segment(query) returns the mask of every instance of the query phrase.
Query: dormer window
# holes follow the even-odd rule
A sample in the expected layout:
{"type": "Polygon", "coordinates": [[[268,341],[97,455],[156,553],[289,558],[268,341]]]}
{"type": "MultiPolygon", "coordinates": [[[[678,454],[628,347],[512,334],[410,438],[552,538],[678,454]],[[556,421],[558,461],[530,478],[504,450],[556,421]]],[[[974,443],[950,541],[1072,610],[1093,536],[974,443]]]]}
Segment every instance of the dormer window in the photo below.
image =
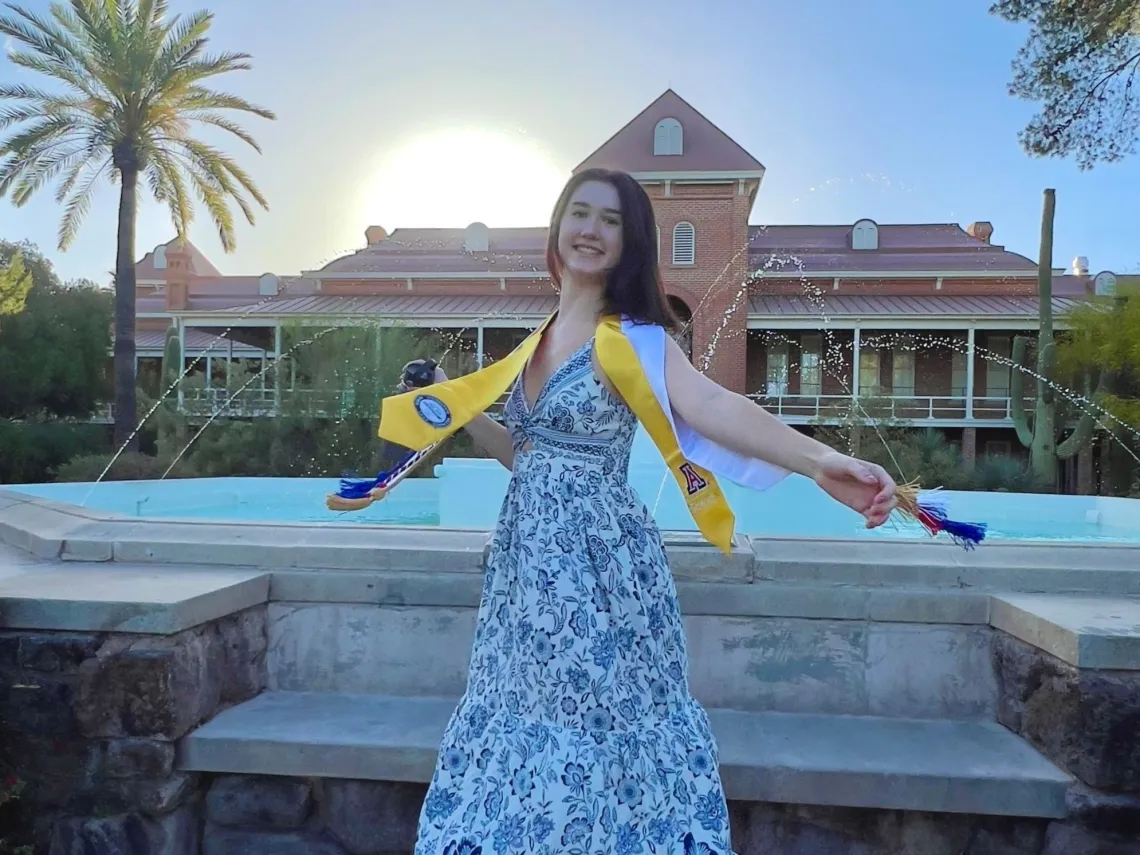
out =
{"type": "Polygon", "coordinates": [[[879,242],[877,225],[871,220],[865,219],[857,222],[854,226],[852,232],[852,250],[878,250],[879,242]]]}
{"type": "Polygon", "coordinates": [[[489,251],[489,230],[487,226],[480,222],[473,222],[465,229],[464,238],[464,251],[468,253],[485,253],[489,251]]]}
{"type": "Polygon", "coordinates": [[[683,130],[679,121],[673,118],[666,118],[657,123],[654,133],[654,154],[667,156],[674,155],[681,155],[683,151],[683,130]]]}

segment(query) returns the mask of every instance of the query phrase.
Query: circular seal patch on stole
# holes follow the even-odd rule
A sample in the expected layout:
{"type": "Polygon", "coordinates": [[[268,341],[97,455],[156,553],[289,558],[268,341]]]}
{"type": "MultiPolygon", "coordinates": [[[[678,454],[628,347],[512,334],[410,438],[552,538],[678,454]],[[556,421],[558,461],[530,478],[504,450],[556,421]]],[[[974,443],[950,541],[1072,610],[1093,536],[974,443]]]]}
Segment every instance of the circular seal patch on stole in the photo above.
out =
{"type": "Polygon", "coordinates": [[[434,428],[446,428],[451,422],[451,414],[447,406],[436,397],[428,395],[418,395],[414,401],[414,406],[418,414],[423,421],[434,428]]]}

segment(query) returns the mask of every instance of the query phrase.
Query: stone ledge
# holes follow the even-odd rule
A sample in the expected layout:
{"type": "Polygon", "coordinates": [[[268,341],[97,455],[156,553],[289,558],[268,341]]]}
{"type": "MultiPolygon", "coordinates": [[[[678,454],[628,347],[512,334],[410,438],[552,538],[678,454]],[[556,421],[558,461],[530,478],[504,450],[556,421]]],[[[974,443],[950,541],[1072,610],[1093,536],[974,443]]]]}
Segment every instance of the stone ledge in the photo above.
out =
{"type": "Polygon", "coordinates": [[[821,539],[814,541],[790,538],[753,538],[751,542],[756,559],[755,580],[789,584],[814,584],[840,586],[927,588],[949,588],[987,592],[1059,593],[1064,592],[1140,596],[1140,546],[1107,544],[1033,543],[993,542],[969,552],[945,542],[867,539],[862,541],[821,539]]]}
{"type": "MultiPolygon", "coordinates": [[[[108,521],[115,520],[114,516],[92,512],[78,506],[61,503],[9,490],[0,490],[0,542],[24,551],[36,557],[56,559],[60,557],[68,540],[74,537],[82,537],[91,532],[101,532],[108,521]]],[[[109,560],[111,556],[110,546],[87,550],[87,560],[109,560]]]]}
{"type": "Polygon", "coordinates": [[[1140,599],[1034,595],[1006,595],[993,598],[991,621],[993,626],[1070,664],[1085,669],[1140,671],[1140,599]]]}
{"type": "Polygon", "coordinates": [[[54,564],[24,567],[22,571],[0,578],[0,628],[169,635],[267,602],[270,582],[268,574],[255,570],[204,568],[168,568],[99,563],[90,565],[54,564]]]}
{"type": "MultiPolygon", "coordinates": [[[[701,581],[677,580],[676,587],[682,611],[688,615],[713,615],[731,617],[785,617],[913,623],[983,625],[989,621],[989,595],[981,592],[934,589],[887,590],[878,588],[701,581]]],[[[273,570],[270,597],[274,602],[336,603],[408,606],[478,607],[484,579],[468,574],[435,574],[400,572],[323,570],[318,572],[299,570],[273,570]]]]}
{"type": "MultiPolygon", "coordinates": [[[[728,799],[739,800],[1030,817],[1064,817],[1065,797],[1071,779],[1007,730],[991,722],[958,722],[709,710],[709,716],[720,747],[722,775],[728,799]]],[[[430,781],[439,744],[455,703],[444,699],[310,693],[267,693],[218,716],[180,741],[179,768],[188,771],[417,782],[430,781]]]]}

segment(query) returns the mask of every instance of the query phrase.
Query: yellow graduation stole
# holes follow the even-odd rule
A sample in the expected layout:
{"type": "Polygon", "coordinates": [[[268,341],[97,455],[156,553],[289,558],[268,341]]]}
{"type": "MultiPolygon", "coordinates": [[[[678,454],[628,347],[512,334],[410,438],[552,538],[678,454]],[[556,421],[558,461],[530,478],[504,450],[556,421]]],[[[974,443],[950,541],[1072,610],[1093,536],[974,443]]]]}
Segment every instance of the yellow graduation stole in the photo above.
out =
{"type": "MultiPolygon", "coordinates": [[[[601,368],[649,434],[680,487],[690,511],[703,536],[726,553],[731,553],[735,518],[713,474],[684,457],[670,421],[647,380],[642,363],[616,317],[603,317],[596,331],[595,346],[601,368]]],[[[379,437],[417,451],[447,438],[489,408],[518,379],[550,322],[549,318],[505,358],[488,367],[456,379],[385,398],[382,402],[379,437]]]]}

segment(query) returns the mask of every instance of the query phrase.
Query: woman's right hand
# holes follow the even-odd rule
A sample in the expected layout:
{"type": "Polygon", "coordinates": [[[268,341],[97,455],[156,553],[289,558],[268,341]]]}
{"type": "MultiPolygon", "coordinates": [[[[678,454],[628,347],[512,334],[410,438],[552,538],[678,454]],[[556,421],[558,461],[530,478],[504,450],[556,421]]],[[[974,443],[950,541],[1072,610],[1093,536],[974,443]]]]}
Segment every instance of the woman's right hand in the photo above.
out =
{"type": "Polygon", "coordinates": [[[434,374],[433,383],[440,383],[445,382],[449,379],[442,369],[442,368],[437,365],[435,369],[434,374]]]}

